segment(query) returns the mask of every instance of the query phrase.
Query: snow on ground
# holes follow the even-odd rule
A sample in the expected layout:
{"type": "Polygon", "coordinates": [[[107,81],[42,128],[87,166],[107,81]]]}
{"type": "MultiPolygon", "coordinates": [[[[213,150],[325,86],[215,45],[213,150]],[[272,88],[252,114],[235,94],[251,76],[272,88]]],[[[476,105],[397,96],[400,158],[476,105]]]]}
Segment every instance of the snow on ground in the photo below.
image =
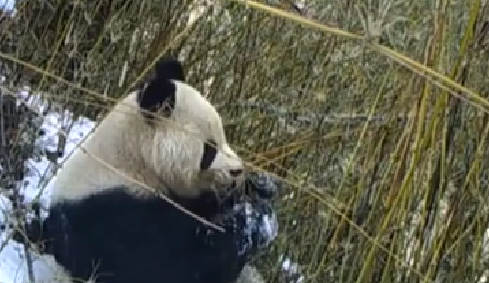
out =
{"type": "Polygon", "coordinates": [[[0,0],[0,8],[9,11],[13,9],[14,1],[16,0],[0,0]]]}
{"type": "MultiPolygon", "coordinates": [[[[27,281],[27,268],[22,245],[9,240],[7,245],[0,252],[0,283],[22,283],[27,281]]],[[[32,201],[34,197],[39,194],[41,185],[44,179],[43,176],[47,173],[47,179],[51,179],[52,163],[42,154],[39,158],[30,158],[28,165],[30,173],[24,180],[24,187],[23,191],[26,198],[26,203],[32,201]]],[[[40,149],[56,149],[58,132],[61,124],[71,123],[72,115],[67,110],[63,115],[56,113],[50,113],[45,116],[41,128],[46,133],[37,139],[36,144],[40,149]]],[[[59,162],[63,161],[82,139],[93,127],[95,123],[84,117],[74,121],[71,131],[68,133],[66,149],[64,157],[60,158],[59,162]]],[[[55,262],[51,256],[36,256],[31,253],[33,260],[33,266],[35,277],[37,282],[54,282],[53,277],[57,271],[55,262]]],[[[4,195],[0,195],[0,209],[3,211],[0,214],[0,223],[5,223],[5,212],[9,211],[11,205],[9,201],[4,195]]],[[[50,188],[48,184],[40,198],[43,206],[48,205],[47,196],[49,196],[50,188]]],[[[35,111],[41,114],[45,106],[32,98],[27,103],[32,106],[37,104],[41,107],[36,107],[35,111]]],[[[0,237],[0,243],[5,243],[7,234],[3,232],[0,237]]],[[[21,93],[21,98],[27,98],[26,93],[21,93]]]]}

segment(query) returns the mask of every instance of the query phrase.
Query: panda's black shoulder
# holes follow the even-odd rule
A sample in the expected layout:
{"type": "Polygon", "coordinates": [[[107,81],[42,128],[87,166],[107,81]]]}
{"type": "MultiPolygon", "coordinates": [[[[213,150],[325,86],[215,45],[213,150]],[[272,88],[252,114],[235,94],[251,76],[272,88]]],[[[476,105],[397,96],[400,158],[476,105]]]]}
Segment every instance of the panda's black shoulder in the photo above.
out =
{"type": "Polygon", "coordinates": [[[139,282],[143,283],[170,282],[176,283],[233,282],[238,276],[245,263],[245,258],[239,254],[239,241],[240,235],[231,230],[221,232],[184,213],[168,202],[160,198],[136,198],[123,187],[116,187],[98,194],[89,196],[75,202],[59,202],[52,205],[49,216],[44,222],[44,227],[47,251],[55,256],[56,260],[70,272],[72,276],[85,279],[94,273],[102,282],[111,283],[139,282]]]}

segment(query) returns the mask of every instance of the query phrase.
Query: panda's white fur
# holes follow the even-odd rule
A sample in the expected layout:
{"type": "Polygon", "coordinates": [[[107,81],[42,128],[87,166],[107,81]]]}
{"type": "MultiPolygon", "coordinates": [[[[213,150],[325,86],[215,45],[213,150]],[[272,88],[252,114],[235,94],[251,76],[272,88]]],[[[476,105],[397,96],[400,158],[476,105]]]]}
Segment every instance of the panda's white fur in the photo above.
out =
{"type": "MultiPolygon", "coordinates": [[[[231,184],[243,181],[243,163],[227,142],[220,116],[212,104],[194,88],[181,81],[183,74],[169,74],[170,79],[166,82],[174,86],[173,108],[170,114],[160,109],[152,114],[161,114],[162,118],[157,117],[151,118],[142,112],[139,94],[146,91],[150,92],[161,91],[151,84],[139,91],[132,92],[111,111],[92,134],[87,138],[61,168],[54,180],[51,201],[51,206],[62,206],[68,203],[79,203],[91,195],[97,195],[111,190],[115,187],[124,189],[131,195],[150,200],[155,195],[145,187],[139,186],[138,181],[165,194],[171,194],[184,198],[198,198],[203,192],[219,192],[223,189],[229,188],[231,184]],[[207,141],[214,141],[219,149],[206,170],[200,168],[205,149],[202,144],[207,141]]],[[[236,283],[260,283],[264,282],[257,270],[246,264],[236,283]]],[[[56,223],[65,221],[61,215],[56,223]]]]}

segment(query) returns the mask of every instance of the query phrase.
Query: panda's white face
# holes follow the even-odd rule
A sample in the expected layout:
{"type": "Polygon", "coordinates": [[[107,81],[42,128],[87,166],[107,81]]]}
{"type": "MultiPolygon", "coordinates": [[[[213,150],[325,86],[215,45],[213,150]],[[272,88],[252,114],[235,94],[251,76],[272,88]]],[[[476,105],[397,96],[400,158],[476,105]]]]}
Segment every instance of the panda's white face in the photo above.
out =
{"type": "MultiPolygon", "coordinates": [[[[142,147],[145,162],[152,167],[173,193],[189,197],[197,196],[204,191],[209,190],[220,193],[224,189],[229,189],[234,182],[241,182],[243,178],[243,162],[230,147],[227,142],[220,116],[213,105],[194,88],[180,81],[172,80],[168,83],[174,84],[173,108],[161,119],[149,120],[143,115],[145,126],[153,132],[151,139],[142,138],[142,142],[147,144],[142,147]]],[[[161,109],[155,114],[165,114],[161,109]]],[[[154,95],[148,91],[145,95],[154,95]]]]}

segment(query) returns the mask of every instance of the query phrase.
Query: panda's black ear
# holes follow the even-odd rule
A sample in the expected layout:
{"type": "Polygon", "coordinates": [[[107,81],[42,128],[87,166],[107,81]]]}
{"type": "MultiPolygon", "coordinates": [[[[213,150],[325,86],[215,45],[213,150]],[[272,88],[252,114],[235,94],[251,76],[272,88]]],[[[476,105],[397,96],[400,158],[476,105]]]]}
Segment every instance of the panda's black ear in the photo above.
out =
{"type": "Polygon", "coordinates": [[[157,63],[156,70],[156,77],[168,79],[176,80],[184,82],[185,78],[182,65],[177,59],[171,58],[163,58],[157,63]]]}
{"type": "MultiPolygon", "coordinates": [[[[176,86],[172,80],[181,81],[183,82],[185,78],[182,65],[178,60],[171,58],[164,58],[159,61],[156,66],[152,77],[139,92],[137,97],[139,105],[141,109],[162,115],[167,118],[170,117],[175,106],[176,86]]],[[[153,115],[146,113],[144,114],[150,121],[152,116],[153,115]]]]}

